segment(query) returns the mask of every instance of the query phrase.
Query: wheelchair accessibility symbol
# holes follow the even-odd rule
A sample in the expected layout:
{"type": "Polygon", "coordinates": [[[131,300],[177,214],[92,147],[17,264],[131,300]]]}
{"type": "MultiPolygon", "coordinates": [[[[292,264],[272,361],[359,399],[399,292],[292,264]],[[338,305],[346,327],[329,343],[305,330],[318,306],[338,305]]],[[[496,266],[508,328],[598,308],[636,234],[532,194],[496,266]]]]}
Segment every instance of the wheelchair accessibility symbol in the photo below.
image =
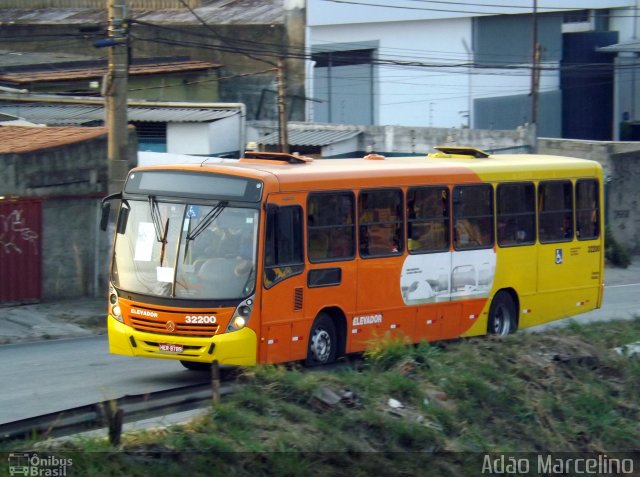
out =
{"type": "Polygon", "coordinates": [[[561,249],[556,249],[555,254],[555,263],[558,264],[562,264],[563,262],[563,250],[561,249]]]}

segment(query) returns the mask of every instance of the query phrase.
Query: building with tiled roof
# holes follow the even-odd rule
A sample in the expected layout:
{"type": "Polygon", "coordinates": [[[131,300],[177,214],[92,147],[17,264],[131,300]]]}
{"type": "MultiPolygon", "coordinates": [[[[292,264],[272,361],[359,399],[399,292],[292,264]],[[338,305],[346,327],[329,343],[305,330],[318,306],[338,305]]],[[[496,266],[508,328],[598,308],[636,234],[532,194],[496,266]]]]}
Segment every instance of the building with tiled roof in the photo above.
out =
{"type": "MultiPolygon", "coordinates": [[[[107,127],[74,127],[0,126],[0,195],[5,196],[35,197],[78,196],[101,196],[107,192],[107,127]]],[[[136,147],[135,130],[131,127],[128,158],[131,166],[136,165],[136,147]]]]}
{"type": "MultiPolygon", "coordinates": [[[[40,53],[20,52],[0,50],[0,87],[17,89],[32,93],[53,93],[97,96],[101,95],[108,68],[106,59],[98,60],[89,58],[71,57],[65,61],[65,56],[55,57],[50,62],[40,53]]],[[[128,97],[145,100],[204,101],[216,101],[219,96],[218,85],[219,71],[222,65],[208,61],[194,60],[184,57],[161,57],[134,60],[129,67],[128,84],[128,97]]]]}
{"type": "MultiPolygon", "coordinates": [[[[108,182],[107,129],[103,127],[76,127],[4,126],[0,124],[0,302],[26,302],[49,299],[92,295],[105,288],[107,260],[98,260],[97,256],[108,257],[110,237],[98,233],[98,214],[101,198],[106,195],[108,182]]],[[[133,166],[136,156],[135,129],[130,128],[128,159],[133,166]]]]}
{"type": "Polygon", "coordinates": [[[0,126],[0,154],[21,154],[29,152],[42,151],[47,149],[56,148],[104,137],[107,133],[107,127],[96,127],[92,128],[82,127],[37,127],[15,126],[0,126]]]}
{"type": "MultiPolygon", "coordinates": [[[[189,83],[189,91],[204,89],[207,83],[197,78],[188,80],[180,87],[181,81],[170,81],[143,89],[129,85],[129,97],[169,101],[217,101],[247,104],[247,119],[277,120],[276,84],[277,78],[276,67],[279,57],[285,57],[289,114],[291,120],[303,120],[305,112],[305,59],[306,1],[300,0],[126,0],[131,57],[134,62],[144,58],[164,56],[180,56],[224,66],[220,69],[219,96],[197,97],[175,96],[189,83]]],[[[3,48],[23,53],[30,52],[91,56],[96,59],[107,57],[108,48],[94,48],[94,42],[107,38],[108,18],[105,0],[3,0],[0,4],[0,21],[3,33],[3,48]]],[[[61,90],[38,90],[30,92],[57,93],[61,90]]],[[[101,92],[98,86],[93,93],[101,92]]]]}

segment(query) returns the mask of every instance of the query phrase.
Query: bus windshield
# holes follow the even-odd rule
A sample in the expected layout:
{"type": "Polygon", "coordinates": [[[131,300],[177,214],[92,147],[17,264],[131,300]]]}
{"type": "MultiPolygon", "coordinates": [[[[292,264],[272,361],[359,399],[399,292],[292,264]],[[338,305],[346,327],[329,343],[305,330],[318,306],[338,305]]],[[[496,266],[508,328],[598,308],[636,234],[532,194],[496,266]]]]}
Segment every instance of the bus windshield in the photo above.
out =
{"type": "Polygon", "coordinates": [[[151,196],[146,201],[129,199],[123,202],[123,208],[129,209],[123,233],[118,233],[116,237],[112,278],[114,286],[123,290],[149,295],[180,298],[216,300],[240,299],[249,296],[255,288],[256,244],[259,213],[257,209],[228,206],[228,201],[220,201],[211,205],[202,205],[161,201],[151,196]]]}

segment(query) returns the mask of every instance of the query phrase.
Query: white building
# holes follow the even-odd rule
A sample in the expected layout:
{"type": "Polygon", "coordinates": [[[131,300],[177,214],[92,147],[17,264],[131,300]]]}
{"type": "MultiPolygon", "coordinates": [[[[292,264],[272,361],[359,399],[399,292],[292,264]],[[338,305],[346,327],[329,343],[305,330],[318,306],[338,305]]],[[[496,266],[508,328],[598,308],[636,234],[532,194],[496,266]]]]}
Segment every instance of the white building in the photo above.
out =
{"type": "Polygon", "coordinates": [[[536,15],[533,11],[534,0],[510,2],[508,6],[499,6],[500,2],[389,0],[308,0],[307,40],[313,59],[308,68],[308,95],[317,101],[309,102],[308,120],[317,122],[494,129],[513,129],[532,120],[533,24],[537,25],[536,43],[540,45],[537,120],[539,136],[593,139],[611,139],[615,135],[618,105],[614,105],[615,55],[597,50],[602,47],[631,40],[638,30],[638,0],[537,0],[536,15]]]}

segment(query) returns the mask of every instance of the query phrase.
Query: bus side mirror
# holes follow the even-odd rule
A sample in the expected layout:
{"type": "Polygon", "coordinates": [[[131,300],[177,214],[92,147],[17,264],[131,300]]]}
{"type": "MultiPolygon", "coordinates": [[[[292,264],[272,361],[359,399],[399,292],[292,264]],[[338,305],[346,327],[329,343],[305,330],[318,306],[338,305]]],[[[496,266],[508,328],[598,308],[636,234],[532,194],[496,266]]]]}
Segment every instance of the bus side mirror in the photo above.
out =
{"type": "Polygon", "coordinates": [[[102,199],[102,207],[100,224],[100,228],[102,231],[106,231],[109,220],[111,209],[111,201],[116,200],[122,200],[122,193],[116,193],[108,196],[102,199]]]}
{"type": "Polygon", "coordinates": [[[102,231],[106,231],[109,219],[111,204],[110,202],[103,202],[102,205],[102,213],[100,223],[100,228],[102,231]]]}
{"type": "Polygon", "coordinates": [[[126,205],[126,201],[123,201],[118,218],[117,226],[116,230],[118,234],[124,234],[126,230],[130,208],[126,205]]]}

